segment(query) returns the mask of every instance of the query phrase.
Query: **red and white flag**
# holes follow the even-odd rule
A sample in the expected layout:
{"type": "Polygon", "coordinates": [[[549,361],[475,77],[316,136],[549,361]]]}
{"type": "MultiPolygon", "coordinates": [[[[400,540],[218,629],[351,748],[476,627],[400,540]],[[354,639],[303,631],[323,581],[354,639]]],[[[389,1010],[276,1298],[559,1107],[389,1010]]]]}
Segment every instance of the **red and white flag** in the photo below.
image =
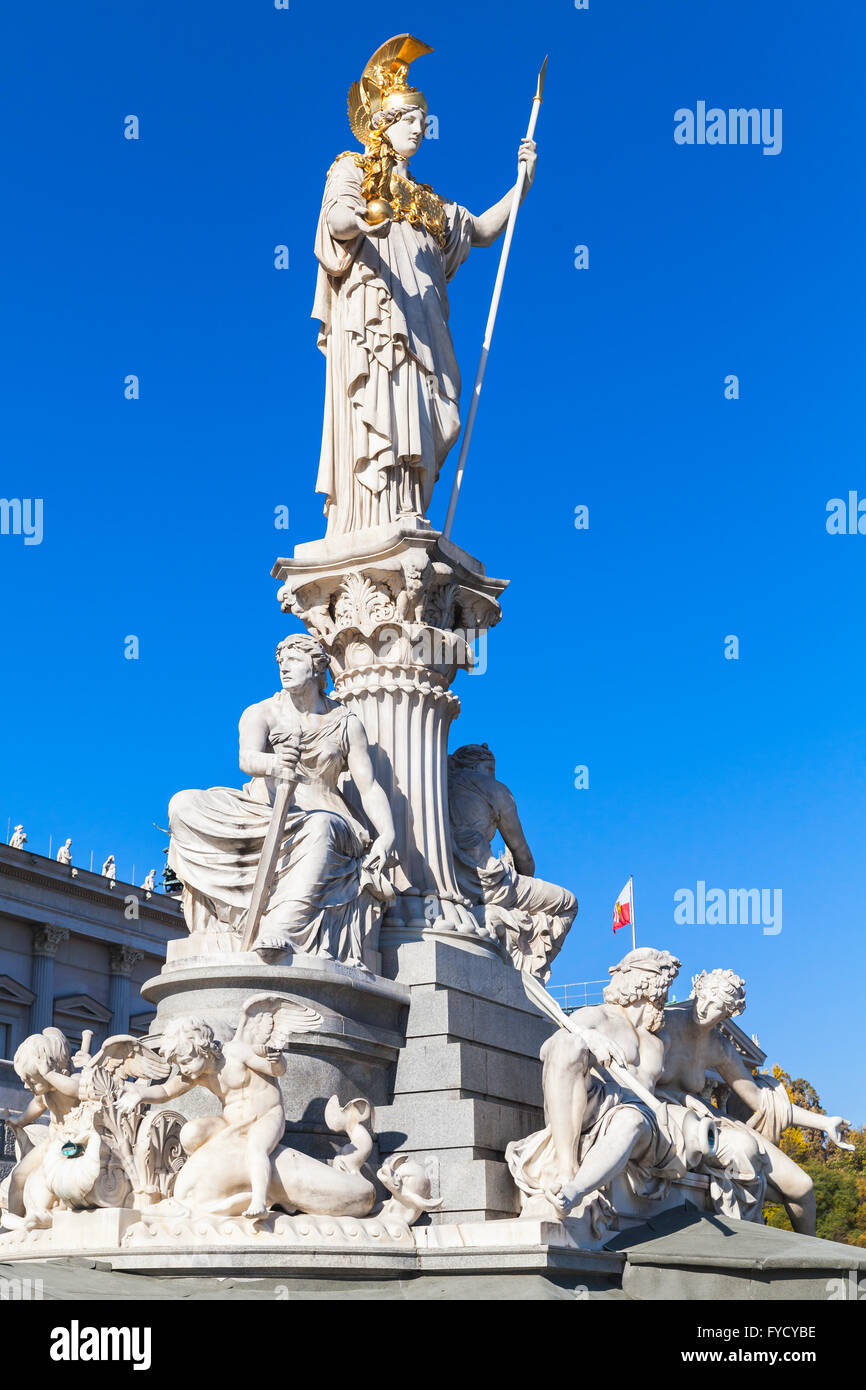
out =
{"type": "Polygon", "coordinates": [[[617,897],[613,913],[613,931],[615,932],[622,927],[633,925],[633,887],[631,877],[617,897]]]}

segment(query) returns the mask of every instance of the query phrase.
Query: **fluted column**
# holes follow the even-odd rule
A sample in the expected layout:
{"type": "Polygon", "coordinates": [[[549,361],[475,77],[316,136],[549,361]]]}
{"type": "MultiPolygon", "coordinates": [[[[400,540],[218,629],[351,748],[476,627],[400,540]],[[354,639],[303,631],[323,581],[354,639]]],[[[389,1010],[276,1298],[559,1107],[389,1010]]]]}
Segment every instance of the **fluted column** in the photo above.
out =
{"type": "Polygon", "coordinates": [[[409,524],[386,531],[343,537],[341,547],[323,543],[299,546],[293,558],[277,561],[273,573],[284,581],[280,594],[283,610],[298,615],[330,655],[336,696],[362,720],[369,741],[376,777],[387,793],[395,823],[398,865],[392,874],[397,900],[387,908],[384,926],[395,941],[412,939],[429,930],[452,932],[492,943],[492,933],[478,923],[457,885],[452,853],[448,807],[447,764],[449,729],[461,706],[449,687],[458,670],[472,668],[472,642],[500,619],[498,597],[506,583],[487,577],[481,564],[425,526],[409,524]]]}
{"type": "Polygon", "coordinates": [[[347,669],[335,681],[336,694],[360,719],[367,733],[376,777],[386,790],[395,822],[399,866],[394,875],[400,901],[389,917],[422,930],[440,918],[453,928],[476,934],[477,927],[457,886],[452,858],[447,805],[447,762],[449,727],[460,706],[445,677],[424,667],[392,666],[382,663],[347,669]]]}
{"type": "Polygon", "coordinates": [[[33,1034],[53,1025],[54,987],[54,961],[59,946],[69,938],[69,930],[46,923],[33,935],[31,985],[35,997],[30,1006],[30,1029],[33,1034]]]}
{"type": "Polygon", "coordinates": [[[111,1029],[113,1033],[128,1033],[130,1017],[130,979],[133,968],[143,957],[143,952],[126,946],[116,946],[111,948],[110,957],[110,978],[109,1005],[112,1014],[111,1029]]]}

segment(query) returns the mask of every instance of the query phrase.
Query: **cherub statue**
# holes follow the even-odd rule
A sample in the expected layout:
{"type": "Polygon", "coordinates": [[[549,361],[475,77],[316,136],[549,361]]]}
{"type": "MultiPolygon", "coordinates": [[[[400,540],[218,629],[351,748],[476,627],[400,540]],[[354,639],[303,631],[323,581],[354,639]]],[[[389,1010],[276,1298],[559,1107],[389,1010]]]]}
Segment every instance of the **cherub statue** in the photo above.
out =
{"type": "Polygon", "coordinates": [[[359,1098],[342,1107],[332,1096],[324,1115],[331,1130],[348,1134],[351,1143],[330,1163],[321,1162],[284,1145],[285,1114],[278,1080],[287,1069],[283,1053],[294,1035],[320,1028],[323,1019],[315,1010],[265,993],[247,999],[234,1038],[221,1044],[209,1023],[195,1016],[183,1016],[167,1023],[161,1042],[161,1055],[177,1069],[165,1084],[128,1088],[125,1106],[170,1101],[201,1085],[219,1100],[221,1114],[187,1120],[179,1137],[188,1157],[175,1183],[171,1209],[227,1216],[262,1217],[269,1207],[335,1216],[364,1216],[376,1200],[374,1186],[360,1171],[373,1146],[366,1125],[374,1117],[371,1105],[359,1098]]]}
{"type": "Polygon", "coordinates": [[[12,1061],[18,1076],[34,1095],[29,1105],[17,1116],[3,1109],[0,1116],[13,1128],[20,1158],[10,1176],[4,1204],[3,1223],[6,1227],[41,1228],[50,1226],[55,1208],[82,1209],[103,1206],[145,1206],[169,1193],[177,1166],[173,1133],[180,1118],[169,1112],[148,1116],[117,1105],[127,1077],[162,1078],[170,1071],[164,1061],[140,1040],[126,1034],[109,1037],[93,1058],[89,1054],[90,1033],[84,1035],[82,1048],[72,1057],[67,1039],[57,1028],[49,1028],[24,1040],[12,1061]],[[29,1129],[47,1112],[49,1126],[29,1129]]]}
{"type": "Polygon", "coordinates": [[[745,981],[732,971],[719,969],[693,976],[691,999],[666,1007],[660,1038],[665,1046],[664,1066],[657,1087],[659,1093],[713,1119],[720,1136],[715,1150],[704,1158],[699,1169],[711,1179],[711,1191],[717,1210],[744,1219],[761,1221],[764,1199],[783,1203],[795,1230],[805,1235],[815,1235],[816,1211],[813,1184],[807,1172],[779,1147],[783,1129],[793,1126],[824,1132],[838,1148],[853,1149],[842,1135],[849,1123],[840,1116],[819,1115],[792,1104],[782,1083],[769,1076],[753,1074],[730,1038],[719,1027],[745,1009],[745,981]],[[726,1112],[704,1099],[709,1083],[720,1077],[732,1094],[726,1112]]]}
{"type": "Polygon", "coordinates": [[[72,1059],[68,1042],[60,1030],[52,1027],[29,1037],[16,1050],[13,1065],[18,1077],[32,1093],[32,1100],[18,1115],[5,1108],[0,1111],[0,1116],[12,1129],[15,1136],[19,1160],[8,1181],[2,1221],[4,1226],[48,1227],[51,1223],[50,1208],[58,1202],[44,1181],[42,1163],[47,1147],[47,1141],[55,1137],[67,1115],[78,1106],[80,1077],[72,1075],[72,1059]],[[27,1126],[34,1125],[48,1112],[49,1120],[44,1142],[36,1144],[27,1132],[27,1126]]]}

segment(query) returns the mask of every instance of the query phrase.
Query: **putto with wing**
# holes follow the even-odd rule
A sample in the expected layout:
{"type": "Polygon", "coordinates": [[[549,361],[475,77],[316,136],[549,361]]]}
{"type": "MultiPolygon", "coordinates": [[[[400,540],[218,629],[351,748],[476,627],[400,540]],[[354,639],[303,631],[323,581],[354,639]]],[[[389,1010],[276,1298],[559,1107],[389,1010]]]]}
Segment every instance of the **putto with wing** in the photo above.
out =
{"type": "Polygon", "coordinates": [[[0,1113],[15,1135],[18,1163],[0,1190],[3,1227],[28,1230],[50,1228],[55,1210],[81,1210],[99,1207],[147,1208],[169,1196],[184,1156],[179,1139],[183,1117],[169,1110],[146,1114],[143,1102],[127,1103],[129,1077],[151,1081],[166,1079],[171,1069],[164,1059],[141,1040],[130,1035],[113,1035],[90,1057],[91,1032],[84,1033],[81,1048],[73,1055],[64,1034],[54,1027],[26,1039],[16,1051],[13,1064],[20,1079],[32,1092],[32,1101],[20,1114],[0,1113]],[[47,1115],[48,1125],[36,1123],[47,1115]]]}
{"type": "Polygon", "coordinates": [[[374,1185],[361,1171],[373,1147],[367,1125],[373,1122],[373,1108],[361,1097],[342,1105],[334,1095],[325,1108],[325,1121],[334,1132],[347,1134],[349,1141],[330,1163],[319,1161],[284,1144],[286,1117],[279,1081],[287,1069],[286,1052],[323,1027],[323,1016],[312,1008],[277,995],[262,992],[245,1000],[233,1038],[223,1043],[205,1019],[187,1015],[168,1022],[160,1042],[161,1058],[173,1068],[168,1080],[154,1085],[129,1087],[125,1104],[132,1108],[141,1103],[162,1103],[180,1098],[198,1086],[207,1089],[220,1103],[220,1115],[197,1116],[186,1121],[179,1136],[187,1159],[164,1208],[166,1215],[262,1218],[275,1207],[289,1214],[300,1211],[318,1214],[364,1216],[372,1209],[376,1196],[374,1185]]]}
{"type": "MultiPolygon", "coordinates": [[[[221,1042],[217,1028],[199,1016],[181,1016],[166,1024],[158,1049],[128,1034],[112,1036],[90,1057],[90,1033],[74,1057],[65,1036],[54,1027],[27,1039],[16,1052],[15,1069],[34,1095],[29,1107],[18,1115],[0,1111],[16,1135],[19,1162],[0,1190],[1,1227],[11,1233],[51,1229],[57,1211],[87,1211],[99,1207],[136,1209],[148,1223],[206,1217],[245,1218],[257,1226],[266,1216],[301,1212],[321,1216],[359,1218],[369,1214],[378,1200],[372,1171],[365,1172],[373,1150],[374,1108],[361,1096],[342,1104],[335,1094],[323,1108],[328,1129],[347,1140],[326,1163],[285,1144],[286,1115],[278,1081],[287,1069],[286,1053],[325,1025],[321,1012],[276,994],[260,993],[245,1000],[233,1037],[221,1042]],[[187,1118],[171,1109],[148,1109],[186,1095],[201,1086],[219,1101],[219,1114],[187,1118]],[[49,1125],[36,1124],[47,1113],[49,1125]]],[[[378,1175],[391,1196],[383,1213],[390,1229],[408,1227],[421,1212],[437,1205],[410,1163],[405,1184],[378,1175]]]]}

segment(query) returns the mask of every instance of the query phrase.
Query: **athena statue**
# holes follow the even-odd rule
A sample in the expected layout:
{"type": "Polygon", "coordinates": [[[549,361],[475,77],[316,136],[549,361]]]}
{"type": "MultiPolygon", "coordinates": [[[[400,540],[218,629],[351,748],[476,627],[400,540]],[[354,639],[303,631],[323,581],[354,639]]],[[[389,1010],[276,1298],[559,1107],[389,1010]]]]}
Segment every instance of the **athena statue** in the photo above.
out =
{"type": "MultiPolygon", "coordinates": [[[[328,172],[314,248],[319,264],[313,316],[320,324],[318,343],[327,360],[324,423],[317,491],[324,493],[329,537],[425,514],[443,462],[459,434],[460,376],[450,335],[447,285],[474,246],[490,246],[505,229],[514,189],[479,216],[413,179],[408,162],[424,142],[428,105],[422,92],[407,84],[409,63],[432,49],[406,33],[388,41],[377,50],[348,94],[349,123],[364,153],[348,151],[338,156],[328,172]]],[[[518,158],[526,167],[525,192],[533,181],[536,155],[534,141],[522,141],[518,158]]]]}

